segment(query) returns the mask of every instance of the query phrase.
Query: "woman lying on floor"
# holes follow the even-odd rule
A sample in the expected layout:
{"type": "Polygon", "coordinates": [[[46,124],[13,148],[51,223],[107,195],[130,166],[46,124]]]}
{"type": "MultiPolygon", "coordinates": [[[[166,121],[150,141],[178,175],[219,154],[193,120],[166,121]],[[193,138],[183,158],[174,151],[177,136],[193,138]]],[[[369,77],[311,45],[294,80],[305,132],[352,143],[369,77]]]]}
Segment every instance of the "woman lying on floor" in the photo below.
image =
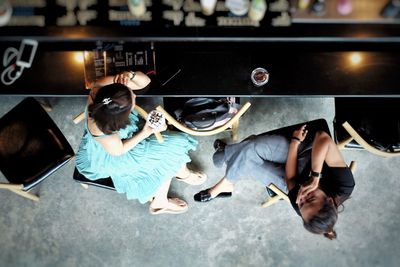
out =
{"type": "Polygon", "coordinates": [[[345,163],[343,157],[333,141],[326,132],[318,131],[310,142],[303,142],[307,135],[306,124],[299,129],[295,130],[290,140],[283,136],[266,134],[250,137],[237,144],[227,145],[220,140],[216,140],[214,144],[216,151],[212,158],[216,167],[221,167],[226,163],[226,172],[225,177],[212,187],[197,193],[194,197],[195,201],[206,202],[219,197],[230,197],[234,188],[234,183],[241,177],[258,178],[266,186],[272,183],[282,190],[287,192],[293,207],[303,220],[304,227],[309,231],[316,234],[321,234],[330,239],[336,238],[334,227],[338,217],[337,209],[351,194],[355,185],[352,173],[345,163]]]}

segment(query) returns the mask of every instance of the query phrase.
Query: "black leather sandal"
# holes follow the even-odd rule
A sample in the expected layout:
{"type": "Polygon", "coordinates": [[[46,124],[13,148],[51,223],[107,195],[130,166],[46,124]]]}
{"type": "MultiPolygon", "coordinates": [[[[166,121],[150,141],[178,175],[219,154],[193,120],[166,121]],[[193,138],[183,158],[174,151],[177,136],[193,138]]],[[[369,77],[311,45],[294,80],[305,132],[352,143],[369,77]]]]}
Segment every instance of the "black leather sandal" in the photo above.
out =
{"type": "Polygon", "coordinates": [[[213,144],[214,149],[217,151],[223,151],[225,149],[226,143],[219,139],[216,139],[213,144]]]}
{"type": "Polygon", "coordinates": [[[213,198],[209,192],[207,191],[210,189],[205,189],[207,190],[203,190],[194,195],[194,200],[198,202],[208,202],[215,198],[227,198],[232,196],[232,193],[230,192],[222,192],[215,197],[213,198]]]}

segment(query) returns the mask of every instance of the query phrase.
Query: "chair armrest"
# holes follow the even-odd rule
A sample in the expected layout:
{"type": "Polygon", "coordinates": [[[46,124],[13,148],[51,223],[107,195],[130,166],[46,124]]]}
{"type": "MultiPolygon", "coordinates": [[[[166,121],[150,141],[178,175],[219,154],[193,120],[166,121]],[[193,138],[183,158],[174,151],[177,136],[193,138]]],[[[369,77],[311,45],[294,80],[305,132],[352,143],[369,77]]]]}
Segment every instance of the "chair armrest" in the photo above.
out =
{"type": "Polygon", "coordinates": [[[385,157],[389,157],[400,156],[400,152],[387,152],[377,149],[371,145],[361,137],[347,121],[342,124],[342,125],[352,138],[360,145],[365,149],[370,152],[379,156],[385,157]]]}
{"type": "Polygon", "coordinates": [[[240,117],[244,114],[251,105],[251,103],[250,102],[246,102],[231,119],[224,124],[218,127],[211,130],[194,130],[190,128],[187,127],[179,122],[172,116],[162,107],[161,106],[157,106],[156,110],[157,110],[163,113],[168,123],[172,125],[181,131],[195,136],[208,136],[216,134],[226,130],[228,128],[232,127],[232,125],[238,121],[240,117]]]}

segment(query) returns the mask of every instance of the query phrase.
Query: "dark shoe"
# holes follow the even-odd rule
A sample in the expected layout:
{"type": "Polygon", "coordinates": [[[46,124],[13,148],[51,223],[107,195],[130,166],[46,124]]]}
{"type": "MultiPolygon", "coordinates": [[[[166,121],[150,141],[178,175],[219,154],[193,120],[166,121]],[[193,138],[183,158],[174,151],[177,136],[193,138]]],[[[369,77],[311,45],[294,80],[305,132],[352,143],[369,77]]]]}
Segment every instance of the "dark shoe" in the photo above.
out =
{"type": "Polygon", "coordinates": [[[219,139],[216,139],[213,144],[214,149],[217,151],[223,151],[225,149],[226,143],[219,139]]]}
{"type": "MultiPolygon", "coordinates": [[[[213,199],[214,199],[208,191],[208,189],[204,190],[203,190],[198,193],[194,195],[194,200],[198,202],[207,202],[212,200],[213,199]]],[[[230,192],[222,192],[215,197],[216,198],[227,198],[232,196],[232,193],[230,192]]]]}
{"type": "Polygon", "coordinates": [[[400,13],[400,1],[395,1],[391,0],[393,1],[389,1],[383,8],[380,13],[381,16],[387,18],[396,18],[400,13]]]}
{"type": "Polygon", "coordinates": [[[319,16],[321,16],[325,14],[326,7],[325,0],[315,0],[313,4],[312,4],[310,8],[310,12],[311,12],[319,16]]]}
{"type": "Polygon", "coordinates": [[[266,188],[267,192],[269,196],[270,198],[271,196],[271,198],[276,196],[277,194],[269,188],[267,186],[266,188]]]}

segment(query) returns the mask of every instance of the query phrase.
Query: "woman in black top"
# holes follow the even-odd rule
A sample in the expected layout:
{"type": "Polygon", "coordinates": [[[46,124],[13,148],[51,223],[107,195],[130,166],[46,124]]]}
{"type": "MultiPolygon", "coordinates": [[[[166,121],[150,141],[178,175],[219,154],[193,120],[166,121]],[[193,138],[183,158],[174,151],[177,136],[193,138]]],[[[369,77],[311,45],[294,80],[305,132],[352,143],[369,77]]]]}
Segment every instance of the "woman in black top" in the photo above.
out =
{"type": "Polygon", "coordinates": [[[327,133],[310,129],[310,136],[306,139],[307,134],[306,125],[303,125],[290,136],[290,131],[288,137],[272,134],[251,136],[239,143],[227,145],[218,139],[214,144],[216,151],[213,157],[214,164],[218,167],[226,165],[226,172],[224,177],[214,186],[195,194],[194,199],[200,202],[207,202],[220,197],[231,197],[235,182],[241,177],[256,177],[266,186],[273,183],[288,194],[293,207],[302,218],[305,228],[313,233],[322,234],[331,239],[335,238],[336,234],[333,228],[337,220],[337,207],[350,196],[355,185],[352,173],[345,163],[336,145],[327,133]]]}
{"type": "Polygon", "coordinates": [[[304,124],[300,129],[294,131],[289,147],[287,161],[285,167],[285,178],[289,192],[288,196],[294,208],[303,220],[304,227],[312,233],[321,234],[330,239],[336,238],[336,233],[333,229],[338,217],[337,207],[345,201],[351,194],[355,185],[354,179],[350,169],[346,165],[343,158],[336,145],[327,133],[320,131],[316,133],[312,146],[311,155],[311,162],[299,175],[297,171],[297,158],[299,145],[303,142],[307,134],[304,124]]]}

